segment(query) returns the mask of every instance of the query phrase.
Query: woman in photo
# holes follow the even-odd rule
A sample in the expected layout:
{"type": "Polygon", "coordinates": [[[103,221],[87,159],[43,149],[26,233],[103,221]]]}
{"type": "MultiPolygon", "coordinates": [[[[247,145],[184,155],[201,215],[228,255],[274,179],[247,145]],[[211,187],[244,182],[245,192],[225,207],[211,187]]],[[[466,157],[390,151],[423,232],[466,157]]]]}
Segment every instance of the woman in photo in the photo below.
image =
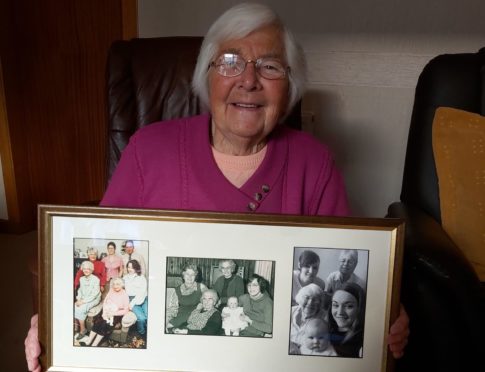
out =
{"type": "Polygon", "coordinates": [[[311,250],[306,250],[300,253],[298,260],[298,269],[293,271],[292,294],[292,306],[297,305],[296,296],[299,291],[305,286],[313,283],[319,286],[323,290],[325,290],[325,282],[317,276],[319,270],[320,262],[320,258],[318,254],[311,250]]]}
{"type": "Polygon", "coordinates": [[[295,298],[297,305],[292,307],[291,314],[290,337],[290,343],[289,354],[300,354],[300,339],[299,335],[302,327],[311,319],[325,319],[324,299],[325,293],[321,287],[313,283],[311,283],[300,289],[295,298]]]}
{"type": "Polygon", "coordinates": [[[219,268],[223,274],[214,282],[213,289],[218,293],[220,301],[218,308],[221,309],[227,305],[227,301],[229,297],[234,297],[238,298],[244,294],[244,282],[242,278],[236,274],[236,266],[235,262],[232,259],[222,260],[219,263],[219,268]]]}
{"type": "Polygon", "coordinates": [[[125,289],[129,297],[129,309],[135,314],[137,319],[136,323],[138,332],[142,338],[145,337],[148,312],[147,283],[145,276],[141,274],[141,267],[137,260],[130,260],[127,264],[127,274],[124,275],[125,289]]]}
{"type": "Polygon", "coordinates": [[[124,288],[124,281],[120,278],[114,278],[111,282],[111,288],[108,293],[103,302],[102,316],[96,318],[89,336],[82,339],[79,342],[81,346],[98,346],[104,337],[109,336],[115,327],[121,324],[122,317],[129,311],[129,298],[124,288]]]}
{"type": "Polygon", "coordinates": [[[168,320],[167,329],[176,328],[187,322],[188,318],[192,312],[200,302],[201,296],[207,289],[205,285],[196,281],[199,271],[196,264],[191,263],[186,263],[182,269],[182,276],[183,282],[179,287],[175,288],[176,297],[173,301],[170,309],[167,309],[167,313],[175,314],[172,318],[168,320]]]}
{"type": "Polygon", "coordinates": [[[173,329],[173,333],[178,334],[189,334],[212,335],[222,335],[222,320],[220,312],[216,307],[216,303],[218,302],[218,296],[216,291],[212,289],[209,289],[202,293],[199,305],[192,311],[187,320],[187,323],[178,328],[173,329]]]}
{"type": "Polygon", "coordinates": [[[101,299],[100,284],[100,280],[93,274],[94,266],[90,260],[82,262],[80,270],[82,269],[83,275],[79,280],[79,287],[74,305],[74,317],[79,321],[79,333],[75,339],[79,340],[85,336],[87,332],[85,325],[85,321],[89,310],[100,303],[101,299]]]}
{"type": "Polygon", "coordinates": [[[113,242],[109,242],[107,245],[107,256],[102,259],[102,261],[106,269],[106,281],[109,286],[109,282],[113,279],[121,277],[123,273],[123,262],[122,257],[116,254],[116,244],[113,242]]]}
{"type": "Polygon", "coordinates": [[[333,293],[328,317],[329,321],[330,340],[336,351],[338,356],[358,358],[362,356],[363,348],[363,336],[365,313],[365,292],[360,286],[354,283],[344,283],[341,287],[333,293]]]}
{"type": "Polygon", "coordinates": [[[239,305],[243,307],[244,314],[241,319],[248,323],[248,327],[240,332],[240,336],[261,337],[272,333],[273,319],[273,302],[268,293],[268,282],[262,277],[254,273],[249,279],[247,286],[248,293],[243,295],[239,299],[239,305]]]}
{"type": "MultiPolygon", "coordinates": [[[[102,292],[104,291],[104,287],[106,283],[106,268],[103,262],[98,259],[98,250],[93,247],[88,247],[87,250],[88,260],[92,263],[94,268],[92,273],[99,279],[100,285],[100,291],[102,292]]],[[[74,287],[77,288],[80,282],[80,278],[84,275],[81,267],[76,274],[74,281],[74,287]]]]}

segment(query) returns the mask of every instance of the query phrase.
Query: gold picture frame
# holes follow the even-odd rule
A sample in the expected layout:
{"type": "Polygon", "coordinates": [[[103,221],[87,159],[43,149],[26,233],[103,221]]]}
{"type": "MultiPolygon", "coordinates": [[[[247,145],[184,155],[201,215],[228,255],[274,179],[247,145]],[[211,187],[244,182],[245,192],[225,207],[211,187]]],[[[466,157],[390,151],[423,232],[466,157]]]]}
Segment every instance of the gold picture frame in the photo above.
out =
{"type": "MultiPolygon", "coordinates": [[[[39,336],[42,347],[41,364],[46,371],[200,371],[252,371],[283,370],[348,372],[358,370],[364,372],[389,372],[393,370],[393,359],[386,344],[389,327],[398,315],[404,224],[401,219],[330,217],[317,217],[145,210],[117,208],[39,205],[39,336]],[[365,279],[365,315],[362,330],[362,344],[358,357],[297,355],[289,352],[291,332],[293,278],[302,249],[318,253],[320,262],[317,275],[324,282],[331,267],[338,269],[338,253],[349,250],[359,251],[359,257],[366,257],[355,270],[365,279]],[[271,332],[266,332],[263,337],[229,337],[222,335],[180,335],[167,332],[168,290],[169,282],[179,274],[183,258],[197,262],[208,284],[210,280],[203,271],[213,272],[216,263],[228,258],[244,267],[244,275],[257,274],[271,284],[266,290],[272,304],[271,332]],[[116,242],[117,248],[131,240],[146,260],[147,312],[146,333],[137,345],[108,340],[96,347],[81,347],[77,341],[79,329],[74,310],[76,293],[74,282],[77,266],[86,256],[83,252],[86,247],[97,246],[99,252],[110,241],[116,242]]],[[[136,332],[138,325],[130,325],[127,332],[136,332]]]]}

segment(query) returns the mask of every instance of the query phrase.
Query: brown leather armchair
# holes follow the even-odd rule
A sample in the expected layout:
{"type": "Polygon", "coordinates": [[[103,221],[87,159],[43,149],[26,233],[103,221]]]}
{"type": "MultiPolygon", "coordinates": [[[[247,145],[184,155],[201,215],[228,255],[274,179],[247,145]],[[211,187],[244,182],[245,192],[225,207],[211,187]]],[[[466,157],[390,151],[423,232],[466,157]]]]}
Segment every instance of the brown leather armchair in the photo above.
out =
{"type": "Polygon", "coordinates": [[[441,106],[450,107],[485,115],[485,47],[476,53],[440,55],[430,61],[421,74],[417,84],[407,148],[401,196],[401,200],[392,204],[388,210],[388,217],[405,218],[406,227],[401,299],[409,314],[411,333],[404,357],[398,364],[398,371],[459,371],[483,369],[483,353],[485,349],[485,310],[484,289],[469,261],[442,228],[439,194],[439,187],[432,147],[432,126],[435,110],[441,106]]]}
{"type": "MultiPolygon", "coordinates": [[[[107,167],[107,179],[109,180],[131,135],[138,129],[146,125],[162,120],[194,115],[201,113],[203,109],[197,97],[193,94],[191,86],[192,75],[203,38],[199,37],[164,37],[160,38],[142,38],[115,42],[111,45],[108,56],[106,76],[109,123],[107,128],[109,141],[106,155],[107,167]]],[[[299,101],[283,124],[301,130],[301,105],[299,101]]],[[[38,283],[37,256],[30,264],[30,269],[33,274],[34,312],[37,312],[38,300],[38,283]]]]}

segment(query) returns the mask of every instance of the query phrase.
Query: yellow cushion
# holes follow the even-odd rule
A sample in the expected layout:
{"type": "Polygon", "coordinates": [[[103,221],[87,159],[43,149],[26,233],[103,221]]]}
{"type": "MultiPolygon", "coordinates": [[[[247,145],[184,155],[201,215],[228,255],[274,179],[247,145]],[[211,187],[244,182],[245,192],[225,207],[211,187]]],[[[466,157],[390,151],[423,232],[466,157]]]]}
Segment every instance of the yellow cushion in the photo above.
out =
{"type": "Polygon", "coordinates": [[[439,183],[439,189],[442,223],[444,229],[450,237],[460,248],[473,265],[481,281],[485,281],[485,117],[472,113],[450,108],[443,107],[436,110],[433,125],[433,148],[439,183]]]}

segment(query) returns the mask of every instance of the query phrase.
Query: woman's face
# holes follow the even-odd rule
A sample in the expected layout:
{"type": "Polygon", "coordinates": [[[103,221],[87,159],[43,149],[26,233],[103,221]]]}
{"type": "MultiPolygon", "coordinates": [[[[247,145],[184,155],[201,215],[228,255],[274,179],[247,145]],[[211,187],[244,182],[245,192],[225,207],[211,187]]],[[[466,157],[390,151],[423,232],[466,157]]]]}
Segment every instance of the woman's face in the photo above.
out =
{"type": "Polygon", "coordinates": [[[113,290],[117,292],[118,292],[123,288],[122,284],[118,281],[115,281],[112,286],[113,290]]]}
{"type": "Polygon", "coordinates": [[[204,310],[208,311],[213,309],[215,305],[215,301],[213,297],[213,294],[211,293],[204,292],[204,293],[201,300],[204,310]]]}
{"type": "Polygon", "coordinates": [[[84,275],[87,276],[91,275],[93,271],[92,269],[87,267],[83,267],[83,269],[82,270],[84,275]]]}
{"type": "Polygon", "coordinates": [[[317,296],[306,296],[305,298],[304,296],[302,303],[299,305],[302,311],[304,318],[311,318],[315,316],[319,311],[321,308],[321,301],[319,297],[317,296]]]}
{"type": "Polygon", "coordinates": [[[261,292],[260,286],[257,280],[258,279],[253,279],[252,281],[248,283],[247,287],[249,295],[253,297],[259,295],[261,292]]]}
{"type": "Polygon", "coordinates": [[[331,308],[332,315],[340,331],[348,331],[354,322],[357,318],[358,314],[358,306],[357,299],[351,294],[345,291],[341,290],[337,290],[334,294],[332,298],[332,310],[331,308]]]}
{"type": "Polygon", "coordinates": [[[231,278],[232,274],[232,267],[230,263],[226,261],[227,262],[223,262],[220,267],[222,272],[223,276],[228,279],[231,278]]]}
{"type": "Polygon", "coordinates": [[[190,269],[186,269],[183,273],[183,279],[185,284],[188,285],[192,284],[195,282],[196,274],[194,270],[190,269]]]}
{"type": "MultiPolygon", "coordinates": [[[[223,77],[212,68],[209,72],[209,85],[210,107],[215,126],[214,131],[222,135],[224,139],[231,143],[231,141],[249,140],[255,143],[262,142],[274,128],[286,110],[289,84],[287,76],[282,79],[270,80],[261,77],[257,72],[254,63],[248,63],[242,74],[234,77],[223,77]]],[[[274,57],[286,64],[282,38],[279,31],[273,26],[266,26],[241,39],[227,41],[221,44],[215,58],[225,52],[237,53],[247,60],[255,61],[262,57],[274,57]]],[[[217,133],[213,133],[215,139],[217,133]]]]}
{"type": "Polygon", "coordinates": [[[309,264],[305,266],[300,266],[300,273],[299,278],[301,283],[304,284],[308,284],[313,283],[319,269],[319,264],[315,263],[313,264],[309,264]]]}
{"type": "Polygon", "coordinates": [[[97,253],[93,252],[89,252],[91,253],[88,253],[88,257],[90,261],[96,261],[97,259],[97,253]]]}
{"type": "Polygon", "coordinates": [[[115,247],[111,245],[110,244],[107,248],[108,255],[114,255],[115,253],[115,247]]]}
{"type": "Polygon", "coordinates": [[[132,263],[128,263],[127,265],[127,269],[128,273],[132,274],[135,273],[135,269],[133,268],[132,263]]]}

